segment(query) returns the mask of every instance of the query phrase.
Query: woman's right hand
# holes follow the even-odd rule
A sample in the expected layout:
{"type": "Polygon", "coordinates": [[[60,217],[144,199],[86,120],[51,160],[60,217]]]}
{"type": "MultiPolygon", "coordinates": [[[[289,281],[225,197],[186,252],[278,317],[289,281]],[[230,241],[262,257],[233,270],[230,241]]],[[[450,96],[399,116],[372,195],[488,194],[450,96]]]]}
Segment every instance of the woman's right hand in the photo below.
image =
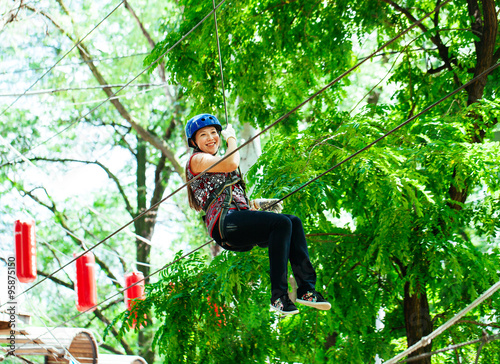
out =
{"type": "Polygon", "coordinates": [[[222,130],[221,133],[221,134],[227,142],[230,137],[234,138],[236,142],[236,138],[235,131],[231,124],[227,124],[227,125],[226,129],[222,130]]]}

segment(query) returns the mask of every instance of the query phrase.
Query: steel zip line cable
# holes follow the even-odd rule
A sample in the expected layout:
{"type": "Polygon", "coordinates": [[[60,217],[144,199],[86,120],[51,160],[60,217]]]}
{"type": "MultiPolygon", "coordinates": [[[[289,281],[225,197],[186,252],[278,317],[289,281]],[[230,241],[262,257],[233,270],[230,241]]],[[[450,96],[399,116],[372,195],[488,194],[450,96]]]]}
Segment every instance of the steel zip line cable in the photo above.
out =
{"type": "MultiPolygon", "coordinates": [[[[500,282],[498,282],[485,292],[471,304],[460,312],[453,318],[426,337],[421,339],[419,342],[396,357],[384,364],[395,364],[396,361],[422,346],[426,346],[428,341],[434,338],[451,326],[463,316],[497,291],[500,287],[500,282]]],[[[342,161],[312,180],[311,183],[329,172],[375,144],[389,135],[390,135],[432,108],[436,106],[486,75],[495,69],[500,66],[500,63],[491,67],[465,84],[450,93],[438,101],[428,107],[418,114],[402,123],[381,137],[342,161]]],[[[117,295],[134,286],[141,283],[147,279],[197,251],[204,247],[213,241],[213,238],[205,243],[180,257],[149,275],[129,286],[108,297],[87,310],[78,314],[58,325],[54,328],[60,327],[84,314],[88,311],[101,305],[117,295]]],[[[281,201],[310,184],[307,183],[278,201],[281,201]]],[[[219,163],[216,163],[207,169],[208,170],[219,163]]],[[[193,181],[197,178],[194,178],[190,181],[193,181]]]]}
{"type": "MultiPolygon", "coordinates": [[[[20,296],[43,282],[88,252],[92,250],[112,237],[145,215],[188,185],[205,175],[211,169],[219,164],[263,134],[319,95],[338,82],[360,66],[376,54],[391,44],[417,26],[424,20],[451,0],[447,0],[432,11],[428,13],[418,21],[383,45],[369,56],[343,73],[290,111],[282,116],[260,132],[245,142],[232,152],[228,154],[193,178],[182,185],[160,201],[144,211],[136,217],[108,236],[61,267],[45,278],[31,286],[27,289],[16,296],[14,299],[20,296]]],[[[214,9],[204,18],[179,41],[174,46],[178,44],[183,39],[211,15],[214,9]]],[[[226,0],[222,0],[217,7],[218,9],[226,0]]],[[[482,75],[473,79],[474,81],[482,75]]],[[[207,241],[203,246],[208,245],[207,241]]],[[[160,56],[155,62],[159,61],[160,56]]],[[[3,307],[4,303],[0,308],[3,307]]],[[[167,50],[164,54],[168,52],[167,50]]]]}
{"type": "MultiPolygon", "coordinates": [[[[110,85],[100,85],[80,87],[72,87],[53,89],[46,89],[31,91],[20,93],[0,94],[0,97],[12,97],[19,96],[19,97],[36,95],[45,94],[50,94],[62,92],[73,91],[80,91],[93,90],[107,88],[114,88],[123,87],[123,84],[114,84],[110,85]]],[[[168,85],[168,83],[141,83],[137,84],[129,85],[129,87],[156,87],[168,85]]]]}
{"type": "MultiPolygon", "coordinates": [[[[60,271],[70,264],[72,263],[85,254],[106,241],[131,224],[145,215],[186,186],[188,184],[184,184],[165,198],[140,214],[135,218],[87,250],[82,252],[82,253],[49,275],[19,294],[14,299],[35,287],[43,282],[47,279],[60,271]]],[[[106,100],[108,100],[132,82],[158,62],[162,57],[173,49],[179,44],[207,19],[211,16],[213,12],[223,4],[227,0],[222,0],[215,9],[211,11],[199,22],[192,28],[171,47],[161,54],[152,64],[147,67],[140,73],[114,94],[106,100]]],[[[58,133],[45,141],[42,144],[58,135],[92,112],[107,101],[104,101],[86,114],[58,133]]],[[[200,177],[209,170],[201,172],[204,173],[199,175],[194,180],[200,177]]],[[[0,307],[2,307],[7,303],[3,303],[0,307]]],[[[12,163],[9,161],[3,164],[12,163]]],[[[33,148],[29,150],[35,149],[33,148]]]]}
{"type": "Polygon", "coordinates": [[[23,94],[19,96],[6,108],[0,113],[0,117],[4,115],[6,111],[10,109],[19,99],[29,91],[55,67],[71,52],[96,29],[116,11],[126,0],[123,0],[107,15],[96,25],[82,38],[76,43],[52,66],[40,77],[30,86],[25,90],[23,94]]]}
{"type": "MultiPolygon", "coordinates": [[[[56,66],[52,66],[52,68],[64,67],[68,67],[97,62],[103,62],[111,60],[116,60],[128,58],[141,56],[145,56],[149,54],[149,52],[143,52],[141,53],[136,53],[128,55],[111,57],[91,59],[87,61],[75,62],[70,63],[60,64],[56,66]]],[[[0,76],[1,75],[30,72],[31,71],[35,72],[36,71],[50,69],[51,65],[46,67],[32,68],[7,71],[0,72],[0,76]]]]}
{"type": "MultiPolygon", "coordinates": [[[[48,330],[49,331],[53,330],[62,326],[70,322],[108,301],[112,298],[122,293],[128,289],[137,285],[141,283],[151,276],[155,275],[161,271],[165,269],[179,261],[192,254],[209,244],[213,239],[194,249],[164,266],[140,280],[129,286],[109,296],[105,299],[94,306],[89,308],[86,310],[75,315],[69,319],[48,330]]],[[[37,340],[48,332],[46,332],[32,340],[37,340]]],[[[17,349],[21,348],[28,344],[23,344],[17,349]]]]}
{"type": "MultiPolygon", "coordinates": [[[[470,341],[457,344],[449,346],[445,348],[426,353],[413,357],[399,361],[398,363],[404,363],[416,361],[437,354],[443,353],[447,351],[455,350],[462,347],[474,344],[479,343],[483,345],[492,341],[500,340],[500,334],[490,335],[484,336],[480,339],[470,340],[470,341]]],[[[479,357],[478,355],[476,358],[476,364],[479,357]]]]}
{"type": "MultiPolygon", "coordinates": [[[[304,188],[308,185],[326,174],[330,171],[351,159],[401,128],[407,124],[460,91],[471,84],[476,82],[498,67],[500,63],[494,65],[462,86],[456,89],[438,101],[426,108],[418,114],[402,123],[384,135],[334,166],[328,170],[278,201],[279,202],[304,188]]],[[[408,353],[428,344],[432,339],[432,335],[437,336],[457,321],[464,315],[489,297],[500,288],[500,282],[498,282],[466,308],[446,323],[436,330],[430,335],[422,339],[416,344],[387,363],[388,364],[395,363],[398,357],[402,357],[408,353]]],[[[211,240],[202,245],[155,272],[149,275],[144,280],[200,249],[210,243],[211,240]]],[[[141,280],[108,298],[94,306],[95,308],[118,294],[131,287],[144,281],[141,280]]],[[[82,315],[86,311],[79,314],[57,326],[58,327],[63,325],[82,315]]],[[[221,162],[222,160],[200,173],[199,177],[214,166],[221,162]]],[[[193,178],[182,187],[195,180],[197,178],[193,178]]],[[[159,204],[165,200],[163,200],[158,203],[159,204]]]]}
{"type": "MultiPolygon", "coordinates": [[[[23,152],[24,155],[30,152],[54,138],[69,129],[92,113],[105,103],[117,95],[121,91],[130,85],[134,81],[160,61],[160,59],[172,50],[186,38],[196,29],[210,17],[215,10],[219,8],[227,0],[222,0],[220,3],[192,28],[175,43],[169,48],[165,51],[153,62],[118,90],[99,104],[82,116],[78,117],[67,126],[55,134],[51,136],[47,139],[23,152]]],[[[10,160],[0,165],[0,167],[7,164],[10,164],[14,160],[10,160]]]]}
{"type": "Polygon", "coordinates": [[[215,30],[217,42],[218,54],[220,67],[220,71],[222,84],[222,90],[225,114],[226,128],[228,124],[228,117],[225,90],[224,82],[223,67],[220,44],[219,39],[218,28],[216,11],[215,4],[215,0],[212,0],[213,4],[214,13],[215,30]]]}
{"type": "Polygon", "coordinates": [[[404,357],[410,354],[416,350],[430,344],[434,338],[438,336],[458,321],[462,317],[473,309],[500,289],[500,281],[491,287],[473,302],[468,306],[462,310],[452,318],[428,335],[422,338],[416,343],[409,348],[394,357],[383,364],[394,364],[404,357]]]}

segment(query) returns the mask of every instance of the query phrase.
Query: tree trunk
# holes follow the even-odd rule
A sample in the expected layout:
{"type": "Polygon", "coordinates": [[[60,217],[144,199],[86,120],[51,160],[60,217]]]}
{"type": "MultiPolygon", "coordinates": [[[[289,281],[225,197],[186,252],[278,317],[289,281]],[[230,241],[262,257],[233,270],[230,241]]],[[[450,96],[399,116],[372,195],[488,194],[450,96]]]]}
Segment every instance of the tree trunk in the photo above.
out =
{"type": "MultiPolygon", "coordinates": [[[[474,78],[493,65],[495,46],[498,29],[498,22],[494,0],[485,0],[481,1],[482,5],[482,11],[477,0],[467,0],[468,11],[469,15],[472,20],[471,28],[475,33],[480,35],[479,41],[475,42],[476,54],[476,66],[474,72],[474,78]]],[[[482,98],[487,81],[487,76],[485,76],[467,88],[468,98],[468,106],[482,98]]]]}
{"type": "MultiPolygon", "coordinates": [[[[241,158],[240,165],[241,170],[243,174],[246,174],[251,167],[257,160],[262,153],[261,149],[260,138],[256,138],[256,139],[241,149],[240,154],[241,158]]],[[[257,130],[248,123],[244,123],[243,126],[243,130],[240,137],[246,141],[253,137],[257,134],[257,130]]]]}
{"type": "MultiPolygon", "coordinates": [[[[137,152],[136,156],[137,164],[137,170],[136,174],[137,182],[137,215],[146,210],[147,205],[146,171],[147,161],[147,146],[144,140],[138,136],[137,139],[137,152]]],[[[149,363],[154,363],[155,354],[151,349],[151,343],[153,334],[150,330],[144,329],[140,329],[138,336],[138,345],[141,351],[141,356],[149,363]]],[[[135,230],[137,235],[150,240],[152,236],[153,227],[156,222],[156,218],[149,218],[151,213],[156,214],[156,208],[141,218],[135,221],[135,230]]],[[[136,239],[136,257],[138,262],[150,264],[150,254],[151,246],[142,240],[136,239]]],[[[137,268],[146,278],[150,273],[150,267],[145,265],[137,264],[137,268]]],[[[145,278],[145,284],[149,283],[149,279],[145,278]]],[[[149,318],[152,315],[148,314],[149,318]]]]}
{"type": "MultiPolygon", "coordinates": [[[[404,314],[406,330],[407,342],[408,348],[418,342],[421,338],[430,334],[433,330],[432,322],[429,311],[429,307],[425,288],[423,289],[416,288],[416,292],[412,294],[410,292],[410,285],[407,281],[404,288],[404,314]]],[[[410,358],[430,351],[432,350],[432,342],[428,346],[423,347],[409,355],[410,358]]],[[[411,362],[417,364],[431,364],[431,357],[427,357],[411,362]]]]}

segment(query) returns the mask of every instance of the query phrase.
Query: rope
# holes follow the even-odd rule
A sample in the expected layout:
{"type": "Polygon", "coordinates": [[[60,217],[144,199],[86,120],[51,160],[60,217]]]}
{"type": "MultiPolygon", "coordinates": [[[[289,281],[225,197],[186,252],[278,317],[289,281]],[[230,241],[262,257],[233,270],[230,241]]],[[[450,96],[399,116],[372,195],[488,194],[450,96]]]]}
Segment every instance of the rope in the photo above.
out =
{"type": "MultiPolygon", "coordinates": [[[[218,161],[182,185],[160,201],[145,210],[136,217],[108,236],[87,250],[83,252],[65,265],[56,270],[52,274],[31,286],[27,289],[15,297],[16,298],[35,287],[70,264],[75,261],[87,252],[92,250],[106,241],[128,226],[144,216],[152,210],[187,186],[203,176],[210,170],[250,143],[258,137],[282,121],[336,83],[367,61],[369,57],[363,60],[340,75],[331,82],[308,98],[293,109],[265,128],[254,136],[250,138],[232,152],[226,155],[218,161]]],[[[370,55],[373,56],[394,42],[415,27],[419,25],[422,21],[447,3],[452,0],[448,0],[434,9],[404,31],[377,49],[377,50],[370,55]]],[[[214,10],[207,15],[179,41],[174,46],[177,44],[211,15],[214,10]]],[[[218,8],[226,1],[224,0],[219,3],[218,8]]],[[[471,81],[471,82],[482,76],[482,74],[471,81]]],[[[163,54],[174,48],[172,47],[163,54]]],[[[335,169],[334,165],[330,170],[335,169]]],[[[326,173],[315,178],[317,179],[326,173]]],[[[304,184],[300,189],[305,188],[304,184]]],[[[283,201],[284,198],[276,202],[283,201]]],[[[207,242],[201,246],[207,245],[207,242]]],[[[360,153],[359,150],[356,155],[360,153]]],[[[159,58],[155,61],[158,62],[159,58]]]]}
{"type": "MultiPolygon", "coordinates": [[[[90,63],[98,62],[102,62],[110,60],[115,60],[127,58],[140,56],[144,56],[149,54],[149,52],[145,52],[141,53],[138,53],[122,56],[92,59],[85,61],[70,63],[61,64],[53,67],[52,68],[64,67],[69,66],[73,66],[90,63]]],[[[51,67],[49,66],[47,67],[32,68],[9,71],[0,72],[0,75],[10,74],[17,73],[23,73],[31,71],[36,71],[48,69],[51,67]]]]}
{"type": "Polygon", "coordinates": [[[431,334],[422,338],[416,343],[409,348],[394,357],[384,364],[396,364],[399,360],[417,350],[430,344],[434,338],[438,336],[454,324],[461,318],[496,292],[500,287],[500,281],[491,287],[479,297],[472,303],[461,311],[451,319],[432,332],[431,334]]]}
{"type": "Polygon", "coordinates": [[[217,42],[218,54],[220,67],[220,71],[222,84],[222,90],[224,105],[225,114],[226,126],[227,128],[228,121],[228,117],[226,100],[224,82],[223,67],[219,37],[218,30],[217,17],[215,9],[215,0],[212,0],[213,4],[213,6],[214,12],[213,10],[215,25],[215,30],[217,42]]]}
{"type": "MultiPolygon", "coordinates": [[[[69,91],[75,91],[90,90],[107,88],[111,88],[122,87],[124,84],[118,84],[114,85],[100,85],[83,87],[65,88],[53,89],[41,90],[37,90],[29,92],[25,92],[20,94],[18,93],[4,94],[0,94],[0,97],[29,96],[43,94],[50,94],[69,91]]],[[[153,83],[144,83],[140,84],[129,85],[129,87],[149,87],[162,86],[169,85],[166,83],[159,83],[161,84],[153,83]]]]}
{"type": "Polygon", "coordinates": [[[488,74],[495,69],[500,66],[500,63],[497,63],[486,70],[479,75],[475,77],[468,82],[451,92],[441,99],[435,102],[420,112],[394,128],[385,134],[359,150],[356,152],[330,168],[316,177],[312,179],[295,190],[289,193],[268,207],[271,207],[287,198],[301,190],[325,175],[341,165],[357,156],[388,136],[392,134],[431,109],[457,93],[472,84],[476,82],[480,79],[488,74]]]}
{"type": "MultiPolygon", "coordinates": [[[[30,302],[33,300],[28,298],[27,301],[30,307],[31,307],[31,311],[39,321],[41,321],[43,325],[48,332],[57,343],[64,351],[69,358],[77,364],[81,364],[69,351],[58,339],[54,334],[52,330],[48,327],[47,326],[45,322],[35,311],[34,305],[30,302]]],[[[35,339],[31,341],[36,344],[45,350],[45,348],[35,339]]]]}
{"type": "Polygon", "coordinates": [[[52,66],[40,77],[30,86],[8,106],[0,113],[0,117],[6,113],[17,101],[29,91],[55,67],[71,52],[81,43],[96,29],[116,11],[126,0],[123,0],[107,15],[95,26],[82,38],[76,43],[52,66]]]}
{"type": "MultiPolygon", "coordinates": [[[[188,256],[194,253],[207,245],[213,241],[213,238],[202,245],[194,249],[180,257],[171,262],[140,280],[121,290],[108,297],[102,301],[90,308],[85,311],[81,312],[78,314],[63,322],[52,328],[52,330],[61,327],[88,312],[98,307],[112,298],[118,295],[123,293],[124,291],[141,283],[152,276],[169,267],[188,256]]],[[[45,334],[45,333],[34,339],[34,341],[38,339],[45,334]]],[[[21,348],[27,344],[18,347],[21,348]]]]}
{"type": "MultiPolygon", "coordinates": [[[[35,146],[26,150],[25,154],[32,151],[42,145],[46,143],[64,132],[85,118],[96,110],[105,103],[115,96],[121,91],[128,86],[134,81],[160,61],[160,59],[172,50],[194,31],[196,29],[209,18],[212,13],[223,4],[227,0],[222,0],[216,7],[215,9],[211,11],[172,46],[165,51],[153,62],[143,70],[139,74],[134,77],[122,87],[98,105],[93,108],[84,115],[77,118],[66,127],[61,130],[47,139],[35,146]]],[[[8,161],[1,165],[0,166],[1,167],[14,161],[14,160],[8,161]]]]}
{"type": "MultiPolygon", "coordinates": [[[[413,362],[430,356],[448,351],[454,350],[462,347],[478,343],[481,343],[480,348],[486,343],[496,340],[500,340],[500,333],[495,335],[484,336],[480,339],[477,339],[462,343],[449,346],[445,348],[437,350],[432,352],[420,354],[420,355],[399,361],[398,363],[413,362]]],[[[479,357],[478,355],[476,358],[476,364],[479,357]]]]}
{"type": "MultiPolygon", "coordinates": [[[[145,93],[154,91],[163,86],[156,86],[158,87],[153,87],[135,92],[130,92],[116,96],[110,98],[109,101],[118,99],[131,96],[145,94],[145,93]]],[[[85,105],[98,103],[103,101],[107,101],[109,100],[105,99],[100,98],[102,99],[90,100],[81,102],[69,103],[65,103],[66,106],[77,105],[85,105]]]]}

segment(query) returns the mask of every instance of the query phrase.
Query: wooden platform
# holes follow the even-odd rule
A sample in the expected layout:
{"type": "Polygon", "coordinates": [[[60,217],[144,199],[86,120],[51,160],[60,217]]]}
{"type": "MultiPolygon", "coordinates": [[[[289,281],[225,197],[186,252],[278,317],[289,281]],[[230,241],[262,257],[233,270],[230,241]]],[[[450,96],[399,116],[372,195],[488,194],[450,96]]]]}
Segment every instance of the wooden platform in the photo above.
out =
{"type": "MultiPolygon", "coordinates": [[[[0,313],[0,352],[7,354],[13,348],[11,345],[12,335],[14,335],[14,355],[22,357],[34,355],[41,355],[45,356],[45,364],[148,364],[145,360],[138,356],[119,355],[99,354],[98,345],[94,335],[90,330],[79,328],[55,328],[35,327],[27,327],[11,331],[8,319],[9,317],[0,313]]],[[[20,319],[16,319],[17,325],[22,321],[20,319]]],[[[26,317],[23,320],[27,322],[26,317]]]]}

